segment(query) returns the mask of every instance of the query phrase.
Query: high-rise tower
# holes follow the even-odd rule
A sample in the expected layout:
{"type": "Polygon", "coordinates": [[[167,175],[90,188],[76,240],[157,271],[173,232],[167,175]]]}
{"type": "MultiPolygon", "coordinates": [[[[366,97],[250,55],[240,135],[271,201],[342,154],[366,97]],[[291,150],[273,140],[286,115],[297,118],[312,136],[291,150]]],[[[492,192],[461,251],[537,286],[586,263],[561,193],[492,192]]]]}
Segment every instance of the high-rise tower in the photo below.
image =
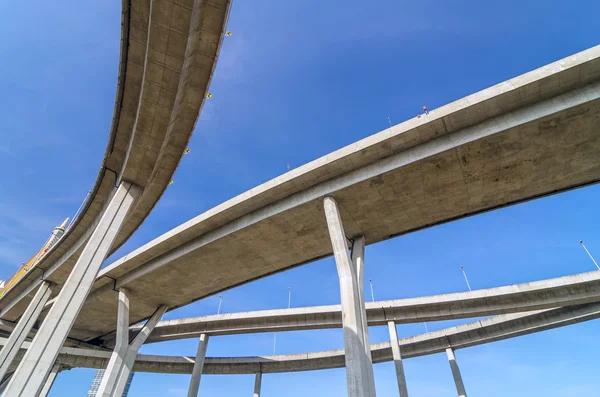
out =
{"type": "MultiPolygon", "coordinates": [[[[98,369],[93,379],[89,390],[86,397],[96,397],[97,393],[105,371],[104,369],[98,369]]],[[[122,397],[127,397],[130,387],[134,373],[135,372],[131,372],[127,381],[122,397]]]]}

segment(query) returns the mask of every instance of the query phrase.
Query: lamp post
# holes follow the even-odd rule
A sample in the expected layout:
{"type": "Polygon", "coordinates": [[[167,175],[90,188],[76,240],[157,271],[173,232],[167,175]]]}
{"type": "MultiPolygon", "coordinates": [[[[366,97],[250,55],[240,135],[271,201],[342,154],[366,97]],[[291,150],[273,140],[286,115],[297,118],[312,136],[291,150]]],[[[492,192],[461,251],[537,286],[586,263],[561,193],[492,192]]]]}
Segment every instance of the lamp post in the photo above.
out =
{"type": "Polygon", "coordinates": [[[469,291],[472,291],[467,277],[466,273],[464,269],[464,266],[462,266],[460,267],[464,276],[466,283],[468,287],[469,291]]]}
{"type": "Polygon", "coordinates": [[[223,296],[221,295],[217,296],[219,297],[219,302],[218,307],[217,314],[221,314],[220,313],[222,302],[223,296]]]}
{"type": "Polygon", "coordinates": [[[583,240],[580,240],[580,243],[581,245],[584,249],[590,258],[598,269],[600,270],[600,267],[593,257],[584,244],[583,240]]]}

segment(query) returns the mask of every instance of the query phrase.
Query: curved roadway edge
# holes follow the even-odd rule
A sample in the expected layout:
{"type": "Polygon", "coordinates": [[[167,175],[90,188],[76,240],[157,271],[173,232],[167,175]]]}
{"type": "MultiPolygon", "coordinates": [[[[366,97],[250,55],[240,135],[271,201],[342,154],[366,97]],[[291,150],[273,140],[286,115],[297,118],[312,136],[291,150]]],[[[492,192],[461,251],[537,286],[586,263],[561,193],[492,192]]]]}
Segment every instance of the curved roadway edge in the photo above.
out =
{"type": "MultiPolygon", "coordinates": [[[[405,359],[443,352],[447,348],[460,349],[556,328],[600,318],[600,303],[525,313],[503,315],[412,337],[398,339],[405,359]]],[[[226,358],[206,358],[203,373],[208,374],[241,374],[293,372],[339,368],[344,366],[344,355],[343,350],[328,351],[275,356],[226,358]]],[[[174,374],[191,374],[195,358],[182,356],[161,356],[138,354],[133,370],[137,372],[167,373],[174,374]]],[[[112,352],[77,348],[70,348],[64,347],[56,362],[72,368],[80,367],[105,369],[112,352]]],[[[393,360],[389,341],[372,345],[371,348],[374,364],[393,360]]],[[[29,347],[27,341],[22,348],[29,347]]]]}
{"type": "Polygon", "coordinates": [[[363,234],[369,244],[402,234],[505,206],[594,183],[600,181],[600,138],[597,133],[600,123],[600,47],[595,47],[431,111],[429,115],[407,121],[325,156],[242,194],[179,226],[103,269],[94,287],[95,291],[84,307],[76,325],[80,338],[86,340],[112,332],[116,302],[113,289],[126,286],[132,295],[131,322],[138,322],[150,316],[158,305],[166,304],[172,309],[246,282],[328,256],[332,253],[320,200],[326,195],[334,195],[340,206],[348,237],[363,234]]]}
{"type": "MultiPolygon", "coordinates": [[[[585,304],[600,301],[600,270],[574,275],[515,285],[473,291],[405,299],[366,303],[368,322],[370,326],[386,325],[388,321],[394,321],[399,324],[436,321],[497,315],[585,304]]],[[[150,343],[196,337],[203,333],[214,336],[266,332],[279,332],[315,329],[342,328],[341,310],[339,305],[234,313],[169,320],[159,322],[145,343],[150,343]]],[[[98,341],[91,341],[107,347],[114,346],[114,333],[98,341]]],[[[142,326],[134,326],[129,328],[133,338],[139,331],[142,326]]]]}
{"type": "Polygon", "coordinates": [[[113,187],[121,180],[127,180],[143,188],[143,193],[128,216],[111,250],[111,254],[128,239],[146,218],[163,194],[177,167],[193,131],[216,65],[230,9],[230,0],[177,0],[165,1],[139,0],[123,0],[120,60],[114,114],[107,147],[99,174],[88,200],[73,225],[57,243],[24,278],[0,298],[0,317],[14,322],[22,313],[42,278],[61,285],[68,276],[112,195],[113,187]]]}

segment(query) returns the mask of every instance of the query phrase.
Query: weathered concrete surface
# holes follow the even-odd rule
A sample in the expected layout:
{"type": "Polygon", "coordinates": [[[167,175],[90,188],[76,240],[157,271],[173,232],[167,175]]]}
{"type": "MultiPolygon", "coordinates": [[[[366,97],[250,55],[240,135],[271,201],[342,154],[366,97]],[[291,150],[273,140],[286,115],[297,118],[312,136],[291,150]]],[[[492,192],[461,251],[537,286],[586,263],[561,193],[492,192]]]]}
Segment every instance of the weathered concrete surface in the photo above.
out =
{"type": "MultiPolygon", "coordinates": [[[[404,359],[443,352],[448,348],[458,349],[492,342],[600,318],[600,302],[578,306],[545,310],[528,313],[508,314],[417,336],[398,339],[404,359]]],[[[205,358],[203,374],[254,374],[258,372],[269,373],[304,371],[344,367],[343,350],[274,356],[226,358],[205,358]]],[[[145,372],[191,374],[195,358],[176,356],[156,356],[139,354],[133,368],[134,372],[145,372]]],[[[71,367],[105,368],[112,353],[105,351],[65,347],[56,362],[71,367]]],[[[389,341],[371,346],[374,363],[392,361],[392,353],[389,341]]],[[[0,344],[4,343],[6,339],[0,339],[0,344]]],[[[22,348],[28,348],[27,341],[22,348]]]]}
{"type": "MultiPolygon", "coordinates": [[[[508,286],[473,291],[422,297],[366,303],[367,322],[370,326],[385,325],[390,321],[398,323],[412,323],[486,316],[576,305],[600,301],[600,270],[568,276],[508,286]]],[[[147,343],[196,337],[201,334],[216,335],[244,334],[259,332],[277,332],[313,329],[342,328],[341,309],[339,305],[259,311],[215,315],[169,320],[160,322],[148,339],[147,343]]],[[[112,347],[114,343],[114,333],[103,338],[99,344],[112,347]]],[[[131,326],[130,331],[130,339],[139,332],[140,326],[131,326]]]]}
{"type": "Polygon", "coordinates": [[[123,0],[120,61],[113,120],[105,154],[97,179],[86,204],[72,226],[60,240],[24,278],[0,298],[0,318],[14,321],[24,312],[42,278],[60,285],[66,280],[98,222],[110,198],[112,189],[121,179],[131,182],[144,189],[110,250],[110,254],[124,243],[146,218],[168,185],[191,136],[215,67],[229,12],[230,0],[123,0]]]}
{"type": "Polygon", "coordinates": [[[348,236],[364,235],[368,245],[394,236],[485,211],[596,182],[600,179],[600,136],[598,132],[600,125],[600,47],[595,47],[434,110],[429,115],[402,123],[314,161],[249,191],[187,222],[122,258],[102,271],[94,292],[82,312],[73,335],[86,340],[111,332],[116,305],[111,287],[128,287],[132,293],[131,321],[136,322],[149,317],[157,304],[164,303],[174,308],[257,278],[331,255],[321,200],[331,194],[338,202],[348,236]]]}

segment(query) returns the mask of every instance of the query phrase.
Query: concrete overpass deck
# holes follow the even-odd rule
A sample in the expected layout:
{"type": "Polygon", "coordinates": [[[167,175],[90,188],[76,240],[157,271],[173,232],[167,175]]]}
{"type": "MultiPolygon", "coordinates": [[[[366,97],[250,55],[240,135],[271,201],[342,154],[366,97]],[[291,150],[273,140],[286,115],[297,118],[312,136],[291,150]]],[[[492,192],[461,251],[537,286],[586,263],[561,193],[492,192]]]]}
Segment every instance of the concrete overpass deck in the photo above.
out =
{"type": "Polygon", "coordinates": [[[229,11],[230,0],[210,0],[199,2],[192,0],[123,0],[120,59],[114,114],[106,150],[97,179],[86,203],[77,219],[52,249],[16,284],[0,297],[0,317],[13,322],[22,315],[43,278],[60,286],[66,280],[114,193],[114,187],[122,180],[132,182],[143,190],[127,217],[109,253],[114,252],[134,233],[151,211],[165,190],[175,171],[191,136],[215,67],[229,11]]]}
{"type": "Polygon", "coordinates": [[[102,270],[71,334],[75,338],[87,341],[114,332],[118,289],[125,286],[131,295],[130,320],[133,324],[147,318],[161,305],[175,308],[243,283],[331,255],[332,251],[321,198],[331,195],[338,201],[348,237],[364,235],[368,244],[471,215],[597,182],[600,178],[600,164],[597,160],[600,150],[600,45],[504,82],[378,133],[298,168],[240,195],[179,226],[129,254],[102,270]]]}
{"type": "MultiPolygon", "coordinates": [[[[561,307],[576,306],[600,301],[600,270],[580,274],[509,286],[432,296],[366,303],[367,320],[369,326],[384,326],[390,321],[400,324],[437,321],[516,313],[561,307]]],[[[280,332],[315,329],[342,328],[342,317],[340,305],[324,306],[234,313],[160,321],[146,341],[148,343],[190,338],[195,338],[202,334],[213,336],[267,332],[280,332]]],[[[112,347],[114,343],[114,334],[102,338],[102,346],[112,347]]],[[[142,326],[132,326],[130,332],[133,338],[139,331],[142,326]]]]}
{"type": "MultiPolygon", "coordinates": [[[[404,338],[398,339],[402,352],[403,358],[411,358],[443,352],[448,348],[457,349],[465,348],[574,324],[600,318],[600,302],[583,305],[543,310],[526,313],[500,315],[495,317],[441,330],[404,338]]],[[[222,358],[205,358],[203,374],[244,374],[294,372],[344,367],[344,350],[339,350],[284,355],[222,358]]],[[[196,357],[176,356],[166,356],[138,354],[133,369],[136,372],[167,373],[172,374],[191,374],[196,357]]],[[[111,351],[64,347],[56,362],[70,368],[92,368],[105,369],[111,356],[111,351]]],[[[371,350],[374,364],[393,360],[389,341],[371,345],[371,350]]],[[[26,341],[20,355],[30,345],[26,341]]],[[[5,339],[0,339],[0,343],[4,343],[5,339]]]]}
{"type": "MultiPolygon", "coordinates": [[[[403,358],[409,358],[441,352],[449,348],[459,349],[594,319],[600,317],[600,270],[575,275],[510,286],[459,293],[370,303],[367,309],[368,325],[380,325],[441,320],[505,313],[499,316],[399,340],[403,358]]],[[[149,342],[195,337],[200,333],[212,336],[260,332],[341,327],[339,305],[327,306],[239,313],[164,321],[155,326],[149,342]]],[[[230,374],[291,372],[344,367],[344,350],[261,357],[207,358],[203,372],[207,374],[230,374]]],[[[56,363],[69,367],[105,368],[113,352],[105,348],[86,344],[85,347],[62,347],[56,363]]],[[[141,372],[178,373],[191,373],[196,358],[137,354],[133,370],[141,372]]],[[[390,342],[371,345],[373,362],[391,361],[393,357],[390,342]]],[[[20,353],[9,369],[9,375],[18,364],[30,342],[24,342],[20,353]]],[[[130,327],[130,340],[140,332],[140,327],[130,327]]],[[[0,338],[0,344],[6,343],[6,339],[0,338]]],[[[109,337],[107,345],[113,347],[109,337]]]]}

